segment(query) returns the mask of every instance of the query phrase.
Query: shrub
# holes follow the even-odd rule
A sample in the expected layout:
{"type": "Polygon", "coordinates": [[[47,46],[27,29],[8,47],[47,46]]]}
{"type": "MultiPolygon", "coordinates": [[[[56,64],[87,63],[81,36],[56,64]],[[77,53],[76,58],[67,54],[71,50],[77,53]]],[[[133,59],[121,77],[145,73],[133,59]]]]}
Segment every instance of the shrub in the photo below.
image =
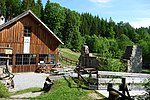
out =
{"type": "Polygon", "coordinates": [[[104,71],[114,71],[121,72],[119,71],[124,72],[126,68],[126,67],[119,59],[107,58],[98,58],[98,59],[100,63],[98,69],[104,71]]]}
{"type": "Polygon", "coordinates": [[[7,88],[4,84],[0,82],[0,98],[5,98],[9,96],[9,93],[7,88]]]}
{"type": "Polygon", "coordinates": [[[150,100],[150,78],[146,80],[145,81],[143,84],[143,85],[145,88],[146,92],[149,92],[144,95],[140,96],[139,97],[138,95],[137,100],[150,100]]]}
{"type": "Polygon", "coordinates": [[[150,77],[144,84],[146,90],[150,95],[150,77]]]}

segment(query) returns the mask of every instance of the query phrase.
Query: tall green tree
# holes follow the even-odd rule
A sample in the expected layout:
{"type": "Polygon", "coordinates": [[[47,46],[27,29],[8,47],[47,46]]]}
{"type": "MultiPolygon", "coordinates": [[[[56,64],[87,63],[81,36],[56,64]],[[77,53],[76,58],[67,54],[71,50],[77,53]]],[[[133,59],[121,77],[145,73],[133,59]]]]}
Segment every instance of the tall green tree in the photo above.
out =
{"type": "Polygon", "coordinates": [[[6,0],[6,18],[9,20],[18,15],[21,13],[21,9],[20,11],[21,7],[21,0],[6,0]]]}
{"type": "Polygon", "coordinates": [[[37,0],[37,1],[32,9],[33,11],[36,15],[37,16],[40,18],[41,18],[41,16],[43,13],[43,6],[41,0],[37,0]]]}
{"type": "Polygon", "coordinates": [[[114,31],[112,26],[111,26],[107,28],[105,35],[105,37],[110,38],[114,38],[115,36],[115,31],[114,31]]]}
{"type": "Polygon", "coordinates": [[[115,32],[114,30],[115,24],[111,17],[110,16],[109,22],[107,24],[106,30],[105,37],[110,38],[114,38],[116,33],[115,32]]]}
{"type": "Polygon", "coordinates": [[[134,42],[137,40],[135,40],[136,36],[135,38],[136,34],[135,29],[128,23],[124,23],[124,34],[127,36],[134,42]]]}
{"type": "Polygon", "coordinates": [[[124,34],[124,28],[123,30],[124,26],[124,25],[123,21],[121,21],[118,23],[117,24],[115,28],[116,35],[114,36],[117,38],[122,34],[124,34]]]}
{"type": "Polygon", "coordinates": [[[67,47],[73,50],[78,51],[80,50],[82,42],[82,39],[81,35],[79,31],[80,21],[80,17],[79,13],[78,13],[74,11],[68,10],[70,9],[65,9],[65,15],[66,13],[65,21],[63,29],[63,33],[62,36],[63,34],[63,39],[67,47]]]}
{"type": "Polygon", "coordinates": [[[143,28],[136,29],[136,31],[138,35],[138,43],[136,43],[142,47],[144,60],[149,60],[150,58],[149,54],[150,56],[150,34],[149,34],[147,29],[142,27],[143,28]]]}
{"type": "Polygon", "coordinates": [[[22,0],[21,9],[22,7],[21,11],[23,12],[29,10],[29,9],[34,11],[35,7],[35,1],[33,0],[22,0]]]}
{"type": "Polygon", "coordinates": [[[101,29],[100,34],[103,38],[104,37],[107,35],[105,34],[106,32],[107,21],[102,18],[100,23],[101,23],[100,31],[101,29]]]}
{"type": "Polygon", "coordinates": [[[145,28],[138,28],[140,29],[136,29],[137,34],[139,35],[138,39],[141,40],[142,39],[146,41],[149,41],[150,39],[150,34],[149,34],[147,29],[145,28]]]}
{"type": "MultiPolygon", "coordinates": [[[[92,35],[93,32],[94,35],[93,31],[92,34],[91,31],[90,31],[92,26],[93,16],[89,13],[84,13],[82,14],[81,15],[81,16],[80,20],[81,18],[80,32],[82,36],[87,35],[92,35]]],[[[94,23],[93,22],[93,24],[94,24],[94,23]]]]}
{"type": "Polygon", "coordinates": [[[6,14],[6,0],[0,0],[0,15],[1,15],[5,16],[6,14]]]}
{"type": "Polygon", "coordinates": [[[89,48],[91,52],[95,52],[98,53],[100,49],[101,44],[100,43],[99,39],[95,34],[91,36],[88,36],[86,42],[89,47],[89,48]]]}
{"type": "Polygon", "coordinates": [[[40,13],[39,16],[42,20],[43,10],[43,5],[41,0],[37,0],[38,8],[40,13]]]}
{"type": "Polygon", "coordinates": [[[150,42],[148,41],[146,41],[142,39],[141,41],[140,39],[138,45],[142,47],[142,52],[143,50],[142,56],[145,58],[143,59],[148,61],[150,58],[149,54],[150,56],[150,42]]]}
{"type": "Polygon", "coordinates": [[[65,15],[64,8],[62,7],[57,3],[50,3],[50,2],[49,0],[46,4],[44,11],[44,21],[49,28],[59,37],[61,37],[61,31],[63,27],[62,24],[64,23],[65,15]]]}
{"type": "Polygon", "coordinates": [[[125,35],[126,34],[121,34],[117,39],[118,45],[120,50],[122,50],[124,52],[127,46],[131,46],[135,44],[129,39],[130,38],[125,35]]]}
{"type": "Polygon", "coordinates": [[[114,58],[121,58],[122,54],[121,56],[121,50],[119,48],[117,40],[113,38],[114,39],[107,39],[107,40],[109,44],[109,53],[111,53],[111,57],[114,58]]]}
{"type": "Polygon", "coordinates": [[[91,36],[93,34],[98,35],[98,29],[100,28],[98,26],[99,22],[98,24],[99,20],[98,16],[95,16],[92,21],[91,25],[90,34],[91,36]]]}

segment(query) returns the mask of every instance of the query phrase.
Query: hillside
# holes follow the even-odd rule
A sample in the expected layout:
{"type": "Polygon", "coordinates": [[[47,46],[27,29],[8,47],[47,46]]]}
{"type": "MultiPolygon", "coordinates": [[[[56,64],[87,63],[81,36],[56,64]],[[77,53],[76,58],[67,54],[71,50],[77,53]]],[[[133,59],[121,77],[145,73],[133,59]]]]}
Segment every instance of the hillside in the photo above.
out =
{"type": "MultiPolygon", "coordinates": [[[[66,63],[68,66],[68,62],[67,64],[66,61],[61,59],[63,58],[67,59],[78,62],[78,59],[80,55],[80,52],[74,52],[71,50],[67,48],[59,48],[60,56],[60,58],[59,59],[61,64],[66,65],[66,63]]],[[[75,65],[74,63],[73,65],[75,65]]]]}

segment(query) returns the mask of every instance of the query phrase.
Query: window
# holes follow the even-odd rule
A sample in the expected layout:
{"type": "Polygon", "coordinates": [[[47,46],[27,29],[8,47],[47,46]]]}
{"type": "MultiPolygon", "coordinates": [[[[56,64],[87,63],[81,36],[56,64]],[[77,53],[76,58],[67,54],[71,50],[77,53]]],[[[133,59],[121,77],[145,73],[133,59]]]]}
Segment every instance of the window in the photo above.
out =
{"type": "Polygon", "coordinates": [[[40,54],[39,57],[39,64],[40,62],[40,61],[44,61],[44,63],[49,64],[56,64],[56,58],[54,54],[40,54]]]}
{"type": "Polygon", "coordinates": [[[48,54],[40,54],[39,57],[39,64],[40,62],[40,61],[44,61],[44,63],[48,63],[48,54]]]}
{"type": "Polygon", "coordinates": [[[22,54],[16,54],[16,65],[22,65],[23,64],[22,61],[23,63],[22,54]]]}
{"type": "Polygon", "coordinates": [[[30,55],[30,64],[36,64],[36,55],[34,54],[32,55],[30,55]]]}
{"type": "Polygon", "coordinates": [[[29,37],[31,36],[31,31],[32,33],[31,27],[29,27],[25,26],[24,29],[24,36],[29,37]]]}
{"type": "Polygon", "coordinates": [[[23,57],[23,64],[30,64],[30,55],[29,54],[25,54],[21,57],[23,57]]]}
{"type": "Polygon", "coordinates": [[[56,64],[56,56],[54,54],[50,54],[50,64],[56,64]]]}
{"type": "Polygon", "coordinates": [[[16,65],[22,65],[25,64],[23,65],[28,64],[36,64],[36,55],[32,54],[16,54],[16,65]]]}

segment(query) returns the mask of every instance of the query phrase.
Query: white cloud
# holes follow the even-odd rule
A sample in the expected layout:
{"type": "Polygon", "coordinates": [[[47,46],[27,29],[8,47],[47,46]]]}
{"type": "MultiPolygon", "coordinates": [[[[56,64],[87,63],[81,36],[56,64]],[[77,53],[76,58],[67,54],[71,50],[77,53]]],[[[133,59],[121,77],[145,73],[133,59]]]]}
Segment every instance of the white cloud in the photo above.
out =
{"type": "Polygon", "coordinates": [[[129,22],[134,28],[147,27],[149,27],[150,25],[150,18],[136,18],[136,20],[134,21],[129,22]]]}
{"type": "Polygon", "coordinates": [[[91,2],[98,3],[107,3],[111,1],[112,0],[90,0],[91,2]]]}

